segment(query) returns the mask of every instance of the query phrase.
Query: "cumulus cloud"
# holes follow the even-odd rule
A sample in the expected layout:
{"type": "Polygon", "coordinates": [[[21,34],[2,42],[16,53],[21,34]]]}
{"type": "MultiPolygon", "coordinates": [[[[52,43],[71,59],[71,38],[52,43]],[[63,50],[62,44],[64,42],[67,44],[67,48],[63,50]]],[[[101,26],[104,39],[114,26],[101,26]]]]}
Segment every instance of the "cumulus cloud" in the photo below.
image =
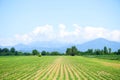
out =
{"type": "Polygon", "coordinates": [[[1,44],[0,45],[13,45],[21,43],[26,44],[28,44],[35,41],[58,41],[64,43],[71,43],[78,44],[94,39],[99,38],[103,38],[114,41],[120,42],[120,30],[112,30],[101,27],[96,27],[88,26],[82,27],[76,24],[73,24],[73,30],[69,30],[69,27],[64,25],[65,24],[59,24],[57,28],[53,27],[55,26],[50,25],[46,24],[48,25],[40,26],[36,27],[34,30],[28,33],[22,34],[17,34],[13,36],[15,37],[6,39],[0,39],[1,44]]]}

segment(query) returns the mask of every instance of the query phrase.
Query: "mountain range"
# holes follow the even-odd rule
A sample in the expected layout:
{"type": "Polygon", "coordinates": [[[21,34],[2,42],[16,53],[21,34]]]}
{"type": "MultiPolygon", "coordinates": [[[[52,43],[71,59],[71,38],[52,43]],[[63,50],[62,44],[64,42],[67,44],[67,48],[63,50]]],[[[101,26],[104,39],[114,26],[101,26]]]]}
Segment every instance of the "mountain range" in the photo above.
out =
{"type": "Polygon", "coordinates": [[[118,51],[116,50],[120,49],[120,42],[110,41],[103,38],[100,38],[90,41],[87,42],[79,45],[79,44],[76,46],[78,49],[84,51],[88,49],[103,49],[105,45],[107,48],[111,48],[113,52],[114,51],[118,51]]]}
{"type": "MultiPolygon", "coordinates": [[[[24,44],[20,44],[13,46],[3,46],[9,48],[11,47],[15,47],[16,50],[27,52],[30,52],[34,49],[36,49],[41,52],[41,51],[45,50],[46,51],[50,51],[48,52],[54,51],[65,52],[67,48],[72,47],[70,46],[75,46],[79,49],[78,50],[82,51],[86,51],[88,49],[103,49],[104,47],[105,46],[112,49],[112,51],[118,51],[116,50],[120,49],[120,42],[110,41],[103,38],[98,38],[84,43],[82,44],[76,44],[78,45],[63,43],[53,41],[55,42],[33,42],[27,45],[24,44]]],[[[0,46],[2,48],[4,47],[2,46],[0,46]]]]}

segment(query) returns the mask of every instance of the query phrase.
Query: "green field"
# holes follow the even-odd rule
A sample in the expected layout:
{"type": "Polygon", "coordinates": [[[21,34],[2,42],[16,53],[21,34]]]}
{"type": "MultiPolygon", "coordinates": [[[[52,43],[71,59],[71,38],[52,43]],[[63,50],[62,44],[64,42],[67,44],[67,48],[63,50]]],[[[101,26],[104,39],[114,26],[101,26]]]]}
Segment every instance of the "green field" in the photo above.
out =
{"type": "Polygon", "coordinates": [[[111,60],[98,58],[94,58],[79,56],[46,56],[42,57],[34,56],[1,56],[0,59],[0,80],[120,80],[120,61],[118,60],[111,60]]]}

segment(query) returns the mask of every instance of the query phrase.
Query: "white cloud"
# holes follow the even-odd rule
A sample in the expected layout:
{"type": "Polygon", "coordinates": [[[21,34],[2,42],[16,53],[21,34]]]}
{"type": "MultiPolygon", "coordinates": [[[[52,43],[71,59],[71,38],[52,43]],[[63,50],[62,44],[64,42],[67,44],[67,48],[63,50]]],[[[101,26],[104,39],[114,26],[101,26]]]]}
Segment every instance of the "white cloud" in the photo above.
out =
{"type": "Polygon", "coordinates": [[[21,35],[17,35],[19,34],[15,35],[15,39],[20,42],[26,44],[27,44],[34,41],[49,41],[53,39],[54,39],[54,33],[53,26],[49,25],[43,25],[45,26],[40,26],[36,27],[33,31],[27,34],[21,35]]]}
{"type": "Polygon", "coordinates": [[[16,42],[18,43],[22,43],[26,44],[32,42],[32,37],[28,34],[21,35],[17,34],[16,33],[15,38],[16,42]]]}
{"type": "Polygon", "coordinates": [[[110,36],[108,36],[108,39],[111,40],[120,42],[120,30],[114,30],[110,32],[110,36]]]}
{"type": "Polygon", "coordinates": [[[76,24],[73,24],[73,30],[69,31],[69,27],[67,27],[63,24],[59,24],[59,25],[56,29],[54,26],[50,25],[46,24],[48,25],[40,26],[36,27],[34,30],[28,33],[21,35],[23,34],[16,34],[14,37],[5,39],[0,39],[0,43],[1,41],[0,45],[5,45],[3,46],[10,45],[14,45],[19,43],[28,44],[34,41],[59,41],[65,43],[73,43],[78,44],[76,43],[81,43],[97,38],[104,38],[106,39],[120,42],[120,30],[112,30],[101,27],[94,27],[90,26],[82,27],[76,24]]]}
{"type": "Polygon", "coordinates": [[[54,31],[53,26],[46,24],[48,25],[40,26],[36,27],[30,34],[31,38],[32,36],[33,41],[47,41],[55,39],[54,38],[54,31]]]}

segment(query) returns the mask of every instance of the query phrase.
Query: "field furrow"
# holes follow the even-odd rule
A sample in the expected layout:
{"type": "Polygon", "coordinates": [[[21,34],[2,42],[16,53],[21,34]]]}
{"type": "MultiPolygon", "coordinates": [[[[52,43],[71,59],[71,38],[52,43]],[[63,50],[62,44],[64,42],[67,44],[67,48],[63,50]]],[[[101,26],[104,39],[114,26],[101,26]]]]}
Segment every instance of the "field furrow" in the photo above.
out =
{"type": "Polygon", "coordinates": [[[104,62],[104,60],[102,59],[89,58],[80,56],[46,56],[42,57],[32,56],[21,56],[17,57],[17,56],[15,57],[4,57],[0,58],[0,80],[120,80],[120,75],[119,77],[120,72],[120,68],[119,67],[115,68],[114,69],[114,65],[112,65],[112,63],[118,65],[120,65],[120,63],[119,61],[107,60],[105,62],[107,62],[111,64],[112,66],[107,66],[100,63],[104,63],[104,62]],[[94,61],[95,60],[97,61],[94,61]]]}
{"type": "Polygon", "coordinates": [[[63,80],[64,76],[63,69],[63,64],[60,65],[61,70],[60,73],[60,80],[63,80]]]}
{"type": "Polygon", "coordinates": [[[60,68],[60,64],[56,64],[56,65],[52,71],[49,77],[48,76],[48,80],[52,80],[53,79],[55,74],[58,68],[59,69],[60,68]]]}
{"type": "Polygon", "coordinates": [[[59,69],[60,65],[59,63],[57,67],[56,66],[56,71],[54,75],[55,76],[51,78],[54,80],[56,80],[59,75],[59,71],[60,67],[59,69]]]}
{"type": "Polygon", "coordinates": [[[79,80],[84,79],[80,77],[79,74],[78,70],[76,70],[76,69],[73,65],[69,65],[72,67],[70,67],[73,73],[74,75],[75,73],[76,79],[77,80],[79,80]]]}
{"type": "Polygon", "coordinates": [[[50,76],[51,76],[52,71],[53,71],[57,64],[53,64],[50,68],[43,73],[40,78],[42,80],[44,80],[50,76]]]}
{"type": "Polygon", "coordinates": [[[66,65],[66,70],[67,68],[70,79],[75,80],[75,77],[70,68],[71,67],[68,63],[68,65],[66,65]]]}
{"type": "Polygon", "coordinates": [[[65,80],[69,80],[69,75],[66,68],[66,64],[64,64],[64,68],[65,76],[65,80]]]}
{"type": "Polygon", "coordinates": [[[75,66],[74,66],[77,70],[81,72],[81,73],[84,77],[86,79],[87,77],[87,80],[95,80],[93,75],[92,77],[91,75],[93,74],[88,74],[90,73],[85,70],[87,69],[80,68],[82,67],[77,65],[75,66]]]}

